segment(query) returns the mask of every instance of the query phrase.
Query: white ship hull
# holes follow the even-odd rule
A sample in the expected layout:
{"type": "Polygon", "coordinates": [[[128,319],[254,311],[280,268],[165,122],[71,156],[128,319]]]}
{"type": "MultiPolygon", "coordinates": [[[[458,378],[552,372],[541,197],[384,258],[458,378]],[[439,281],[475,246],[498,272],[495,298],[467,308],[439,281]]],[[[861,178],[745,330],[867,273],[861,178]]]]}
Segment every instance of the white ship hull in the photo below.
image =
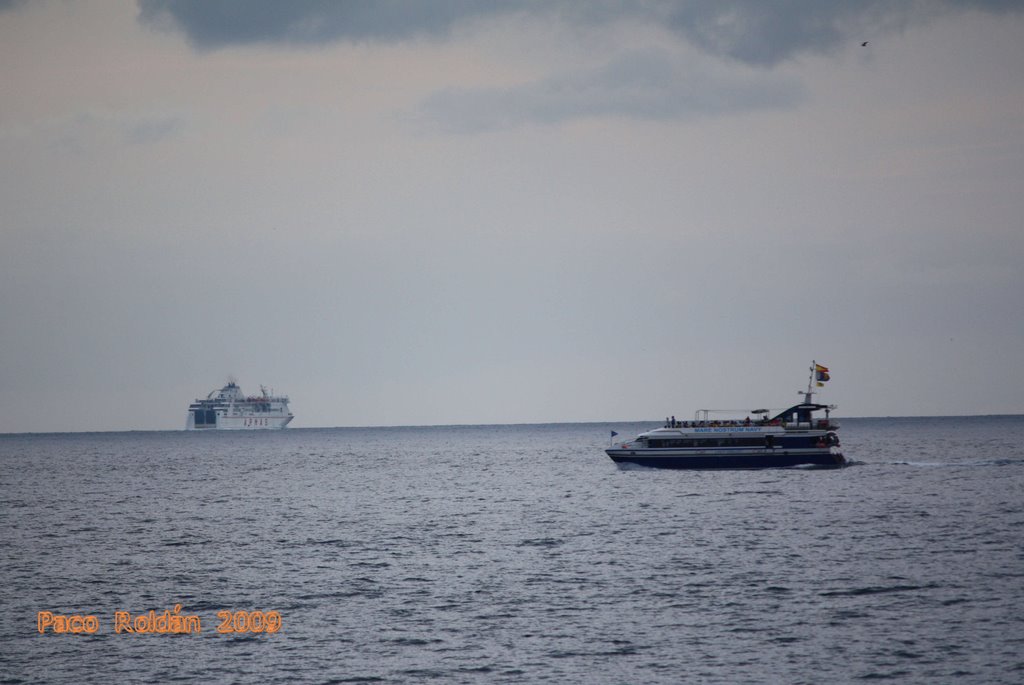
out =
{"type": "Polygon", "coordinates": [[[245,396],[234,381],[230,380],[226,386],[209,394],[206,399],[198,399],[189,406],[186,423],[186,430],[279,430],[285,428],[293,417],[288,405],[289,401],[288,396],[274,396],[261,386],[261,394],[257,396],[245,396]]]}
{"type": "Polygon", "coordinates": [[[202,425],[197,427],[191,414],[188,420],[187,430],[273,430],[284,429],[294,417],[290,416],[279,416],[219,417],[215,424],[202,425]]]}

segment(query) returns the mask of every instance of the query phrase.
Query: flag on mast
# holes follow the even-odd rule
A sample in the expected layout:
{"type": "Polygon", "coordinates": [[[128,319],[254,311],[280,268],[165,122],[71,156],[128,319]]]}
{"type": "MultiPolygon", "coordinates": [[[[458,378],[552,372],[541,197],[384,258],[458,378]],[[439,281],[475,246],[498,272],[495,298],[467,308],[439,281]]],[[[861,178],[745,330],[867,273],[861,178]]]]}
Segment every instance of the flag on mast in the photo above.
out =
{"type": "Polygon", "coordinates": [[[824,383],[830,380],[829,369],[822,365],[815,363],[815,378],[817,387],[824,387],[824,383]]]}

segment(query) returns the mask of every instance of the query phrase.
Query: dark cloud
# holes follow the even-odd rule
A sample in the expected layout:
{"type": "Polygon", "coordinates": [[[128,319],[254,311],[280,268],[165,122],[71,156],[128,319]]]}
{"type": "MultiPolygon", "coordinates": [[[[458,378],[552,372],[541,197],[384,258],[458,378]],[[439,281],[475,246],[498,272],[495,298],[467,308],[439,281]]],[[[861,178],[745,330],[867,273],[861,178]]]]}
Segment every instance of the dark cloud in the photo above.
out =
{"type": "Polygon", "coordinates": [[[894,2],[850,1],[834,3],[820,0],[790,0],[782,2],[766,2],[755,0],[733,0],[729,2],[717,2],[713,0],[696,0],[691,2],[662,5],[660,18],[664,25],[706,52],[738,60],[745,63],[770,66],[801,53],[824,53],[863,35],[873,36],[882,31],[882,24],[905,22],[911,6],[894,2]]]}
{"type": "Polygon", "coordinates": [[[922,2],[911,0],[765,0],[691,0],[687,2],[665,2],[653,7],[660,22],[705,51],[751,64],[770,66],[802,53],[826,53],[843,47],[926,23],[941,15],[968,10],[999,12],[1024,9],[1024,4],[1017,0],[934,0],[922,2]]]}
{"type": "Polygon", "coordinates": [[[528,123],[552,124],[583,117],[620,116],[651,120],[680,120],[760,109],[791,106],[802,99],[803,91],[794,81],[758,72],[712,65],[696,65],[681,63],[662,50],[628,53],[599,68],[556,76],[533,83],[506,88],[450,89],[435,93],[423,103],[420,112],[433,126],[452,133],[472,133],[516,127],[528,123]]]}
{"type": "Polygon", "coordinates": [[[683,119],[794,105],[804,97],[798,84],[771,73],[769,68],[804,54],[826,54],[923,24],[942,14],[969,10],[995,12],[1022,9],[1024,3],[1005,0],[754,0],[650,0],[641,3],[610,0],[442,0],[417,2],[400,0],[139,0],[141,22],[182,31],[195,48],[205,50],[243,44],[320,45],[341,41],[400,41],[423,36],[442,38],[461,22],[499,18],[513,14],[585,29],[628,22],[657,28],[712,57],[697,64],[674,57],[670,50],[623,53],[610,44],[593,45],[595,60],[604,60],[604,66],[568,73],[551,68],[552,75],[532,83],[503,88],[445,89],[425,99],[417,113],[433,128],[462,133],[512,128],[529,122],[550,124],[588,116],[623,116],[653,120],[683,119]]]}
{"type": "Polygon", "coordinates": [[[483,2],[468,0],[441,0],[433,2],[411,2],[399,0],[139,0],[140,22],[152,26],[181,29],[196,49],[215,49],[238,44],[275,43],[294,45],[317,45],[340,41],[360,41],[364,40],[397,41],[421,35],[445,35],[456,22],[487,15],[498,14],[520,7],[523,3],[506,0],[490,0],[483,2]]]}
{"type": "Polygon", "coordinates": [[[1021,11],[1024,7],[1020,0],[777,0],[653,0],[641,3],[610,0],[434,0],[426,3],[398,0],[139,0],[141,22],[181,30],[195,47],[206,50],[251,43],[317,45],[338,41],[396,41],[424,35],[443,36],[458,22],[517,13],[543,15],[575,24],[607,24],[626,19],[659,25],[712,54],[750,64],[770,66],[803,53],[825,53],[852,42],[859,42],[926,22],[944,13],[970,10],[988,12],[1021,11]]]}

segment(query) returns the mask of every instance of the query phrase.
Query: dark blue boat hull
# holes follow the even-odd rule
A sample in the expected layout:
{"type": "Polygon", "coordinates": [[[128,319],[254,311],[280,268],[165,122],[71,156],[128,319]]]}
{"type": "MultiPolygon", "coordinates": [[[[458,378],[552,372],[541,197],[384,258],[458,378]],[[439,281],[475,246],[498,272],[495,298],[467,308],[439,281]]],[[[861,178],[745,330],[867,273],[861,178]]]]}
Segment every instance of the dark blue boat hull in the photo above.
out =
{"type": "Polygon", "coordinates": [[[789,450],[767,450],[754,452],[723,454],[657,454],[647,450],[634,450],[608,449],[606,454],[617,463],[629,463],[647,467],[681,469],[750,469],[787,467],[808,465],[837,468],[845,465],[846,461],[841,453],[823,450],[819,451],[789,450]]]}

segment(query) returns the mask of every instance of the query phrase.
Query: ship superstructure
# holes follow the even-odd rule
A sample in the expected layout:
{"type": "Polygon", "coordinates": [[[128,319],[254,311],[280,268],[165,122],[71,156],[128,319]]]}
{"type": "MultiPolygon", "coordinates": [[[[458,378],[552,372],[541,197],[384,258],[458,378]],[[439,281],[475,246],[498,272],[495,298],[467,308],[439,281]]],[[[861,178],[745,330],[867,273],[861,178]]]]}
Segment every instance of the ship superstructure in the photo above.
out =
{"type": "Polygon", "coordinates": [[[189,406],[186,426],[186,430],[239,430],[284,429],[293,418],[287,396],[277,396],[260,385],[261,395],[245,396],[238,384],[233,379],[229,379],[228,383],[220,389],[210,392],[205,399],[197,399],[189,406]]]}

